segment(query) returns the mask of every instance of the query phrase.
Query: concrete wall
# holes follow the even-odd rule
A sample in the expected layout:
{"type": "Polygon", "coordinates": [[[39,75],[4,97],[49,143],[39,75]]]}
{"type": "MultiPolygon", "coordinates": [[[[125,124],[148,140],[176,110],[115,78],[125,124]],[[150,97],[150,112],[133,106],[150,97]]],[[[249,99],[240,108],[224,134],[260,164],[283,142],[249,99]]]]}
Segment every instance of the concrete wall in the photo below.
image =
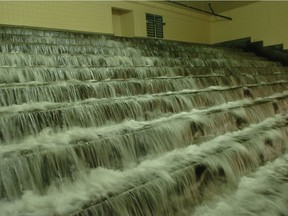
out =
{"type": "Polygon", "coordinates": [[[234,19],[231,21],[224,21],[223,19],[215,18],[216,17],[211,18],[211,43],[221,42],[223,41],[251,36],[253,41],[263,40],[265,46],[274,44],[283,43],[285,48],[288,48],[288,2],[272,2],[263,1],[255,3],[232,10],[223,13],[223,15],[229,16],[234,19]]]}
{"type": "MultiPolygon", "coordinates": [[[[149,2],[139,2],[130,5],[133,7],[129,9],[135,9],[135,32],[136,36],[146,36],[146,13],[150,13],[159,15],[163,16],[164,21],[166,24],[164,27],[164,37],[167,39],[185,41],[195,42],[202,43],[210,43],[210,27],[209,16],[189,11],[190,10],[176,8],[171,5],[166,5],[161,3],[149,2]],[[138,7],[134,6],[138,5],[138,7]]],[[[118,4],[122,4],[121,2],[118,4]]]]}
{"type": "Polygon", "coordinates": [[[18,1],[0,1],[0,23],[3,24],[16,25],[31,26],[51,28],[66,29],[97,32],[110,33],[112,32],[112,21],[111,10],[106,4],[93,2],[88,2],[70,1],[72,2],[56,1],[52,2],[46,1],[18,1]]]}
{"type": "Polygon", "coordinates": [[[0,1],[0,24],[17,25],[41,27],[61,29],[67,29],[79,31],[83,31],[103,33],[114,33],[117,35],[146,37],[146,13],[150,13],[162,15],[166,24],[164,27],[164,38],[167,39],[196,42],[201,43],[210,43],[210,27],[209,16],[196,13],[183,9],[176,8],[168,4],[141,1],[137,2],[85,1],[71,1],[67,2],[63,1],[59,2],[55,1],[36,1],[32,2],[24,1],[11,2],[7,1],[0,1]],[[131,11],[120,16],[116,14],[112,15],[112,8],[131,11]]]}
{"type": "Polygon", "coordinates": [[[222,14],[232,17],[233,21],[228,21],[194,12],[185,9],[181,9],[169,4],[140,1],[136,2],[102,1],[35,1],[0,1],[0,24],[31,26],[51,28],[114,34],[122,36],[131,36],[146,37],[146,13],[162,15],[166,24],[164,27],[164,38],[166,39],[204,43],[213,43],[250,36],[251,36],[253,41],[264,40],[264,45],[268,45],[280,43],[284,43],[285,48],[288,48],[288,2],[259,2],[228,11],[222,14]],[[112,13],[112,8],[121,11],[127,11],[120,14],[112,13]]]}

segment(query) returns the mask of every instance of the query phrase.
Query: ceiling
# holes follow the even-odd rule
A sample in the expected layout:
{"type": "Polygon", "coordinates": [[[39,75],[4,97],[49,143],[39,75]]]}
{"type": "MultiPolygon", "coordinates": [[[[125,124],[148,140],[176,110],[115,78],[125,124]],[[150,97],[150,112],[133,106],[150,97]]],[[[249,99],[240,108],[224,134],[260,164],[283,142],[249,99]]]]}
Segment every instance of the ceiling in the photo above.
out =
{"type": "Polygon", "coordinates": [[[167,0],[167,4],[173,4],[173,6],[185,8],[184,6],[186,6],[185,5],[189,7],[194,7],[203,10],[211,12],[210,8],[209,7],[209,3],[211,3],[211,5],[215,13],[219,13],[218,14],[226,11],[240,7],[256,2],[256,1],[213,1],[187,1],[189,0],[185,1],[172,0],[172,2],[177,2],[184,5],[182,6],[171,3],[171,0],[167,0]]]}

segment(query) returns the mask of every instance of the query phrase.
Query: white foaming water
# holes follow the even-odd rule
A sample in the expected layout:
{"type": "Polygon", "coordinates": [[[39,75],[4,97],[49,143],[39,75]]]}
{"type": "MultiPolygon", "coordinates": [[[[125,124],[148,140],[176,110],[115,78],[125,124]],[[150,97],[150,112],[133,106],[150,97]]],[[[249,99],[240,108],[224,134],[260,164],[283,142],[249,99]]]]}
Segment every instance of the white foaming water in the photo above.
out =
{"type": "MultiPolygon", "coordinates": [[[[51,109],[56,108],[56,109],[60,107],[63,108],[69,105],[70,107],[77,106],[82,104],[91,103],[100,103],[101,99],[90,98],[82,101],[77,101],[73,103],[55,103],[43,102],[28,104],[18,105],[14,105],[7,107],[1,107],[0,109],[0,113],[9,113],[26,112],[33,111],[39,107],[39,110],[51,109]]],[[[207,89],[199,90],[183,90],[175,92],[168,92],[155,94],[138,96],[120,97],[117,98],[118,100],[123,99],[125,100],[126,98],[129,99],[141,100],[141,97],[143,97],[143,100],[147,100],[147,99],[159,96],[171,95],[175,95],[183,93],[190,93],[211,91],[214,90],[209,88],[206,90],[207,89]]],[[[224,87],[220,87],[216,90],[227,90],[231,88],[224,87]]],[[[107,99],[102,99],[103,101],[107,101],[107,99]]]]}
{"type": "Polygon", "coordinates": [[[279,192],[280,182],[286,188],[287,167],[284,163],[275,161],[278,165],[265,166],[253,174],[255,170],[264,164],[284,154],[287,148],[288,133],[287,124],[287,70],[279,64],[251,54],[228,49],[155,39],[116,37],[111,35],[81,34],[0,27],[0,91],[0,197],[0,215],[23,216],[86,216],[109,215],[181,216],[192,214],[191,208],[197,209],[193,213],[203,215],[212,213],[233,215],[232,207],[243,214],[270,216],[271,214],[286,215],[284,206],[287,189],[279,192]],[[213,196],[227,193],[221,200],[223,208],[219,209],[216,204],[197,208],[203,201],[206,205],[213,196]],[[272,210],[266,212],[262,211],[268,202],[273,204],[272,210]],[[262,202],[252,206],[246,202],[257,198],[262,202]],[[281,175],[274,175],[273,170],[280,171],[281,175]],[[248,190],[252,184],[254,194],[248,190]],[[238,192],[232,194],[239,184],[238,192]],[[267,190],[269,182],[273,187],[267,190]]]}
{"type": "Polygon", "coordinates": [[[85,127],[105,125],[113,121],[118,123],[127,118],[137,119],[137,120],[158,118],[169,113],[175,113],[183,111],[188,111],[192,107],[199,108],[203,108],[208,106],[222,104],[228,101],[232,101],[236,96],[241,98],[241,89],[237,89],[230,91],[225,91],[217,92],[200,90],[200,93],[194,94],[194,90],[176,92],[172,93],[163,93],[148,95],[124,97],[96,99],[92,98],[72,103],[43,103],[40,107],[37,103],[36,106],[32,104],[16,105],[9,107],[4,107],[0,108],[0,113],[6,114],[1,116],[3,123],[0,125],[4,141],[11,141],[21,136],[25,136],[38,133],[43,129],[47,127],[52,127],[56,124],[61,127],[67,127],[80,126],[85,127]],[[207,94],[215,94],[215,97],[212,97],[207,94]],[[23,125],[29,122],[29,127],[23,125]]]}
{"type": "MultiPolygon", "coordinates": [[[[38,109],[42,111],[48,109],[53,109],[61,107],[61,109],[67,107],[80,106],[78,105],[84,104],[84,105],[88,103],[100,103],[101,99],[97,99],[91,98],[82,101],[78,101],[73,103],[56,103],[42,102],[31,104],[15,105],[7,107],[2,107],[0,108],[0,112],[5,113],[17,113],[21,111],[22,112],[34,111],[38,109]]],[[[141,99],[145,101],[150,98],[161,96],[165,96],[181,94],[181,93],[186,94],[192,93],[199,92],[199,93],[204,92],[216,90],[215,88],[211,88],[200,90],[184,90],[176,92],[171,92],[161,93],[149,95],[143,95],[142,98],[138,96],[123,97],[119,97],[119,99],[134,99],[140,101],[141,101],[141,99]]],[[[260,98],[255,101],[257,101],[274,99],[278,97],[284,97],[288,95],[288,91],[286,91],[282,93],[276,93],[273,95],[262,99],[260,98]]],[[[218,90],[228,90],[231,88],[224,87],[220,87],[216,89],[218,90]]],[[[227,96],[229,99],[230,92],[227,92],[227,96]]],[[[103,101],[107,101],[107,99],[103,99],[101,100],[103,101]]]]}
{"type": "MultiPolygon", "coordinates": [[[[157,118],[149,121],[143,121],[127,120],[121,123],[108,126],[100,127],[92,127],[88,128],[72,127],[62,131],[56,130],[56,131],[51,128],[45,128],[36,136],[32,136],[20,141],[2,143],[2,147],[0,150],[3,153],[19,149],[28,149],[39,145],[46,148],[53,148],[59,145],[68,145],[74,140],[81,140],[84,138],[87,140],[99,139],[99,136],[103,137],[107,137],[107,135],[118,135],[123,133],[123,131],[129,131],[131,132],[146,128],[147,127],[154,127],[160,124],[171,124],[171,122],[179,120],[183,120],[183,122],[188,122],[190,121],[202,123],[207,125],[209,122],[205,116],[207,114],[211,112],[216,112],[223,111],[231,109],[231,111],[234,115],[239,114],[239,108],[238,107],[244,104],[249,104],[252,102],[247,99],[244,100],[231,102],[217,106],[202,110],[193,109],[191,112],[183,112],[174,114],[170,116],[157,118]]],[[[242,118],[246,118],[246,113],[244,108],[242,108],[241,115],[242,118]]],[[[51,104],[47,103],[48,107],[51,104]]],[[[20,107],[19,111],[22,111],[20,107]]]]}
{"type": "Polygon", "coordinates": [[[257,215],[262,216],[287,215],[288,195],[288,185],[287,181],[288,167],[288,154],[286,154],[272,162],[270,162],[251,175],[247,176],[241,178],[236,192],[222,197],[215,198],[215,201],[199,207],[198,206],[190,216],[228,216],[233,215],[237,216],[244,215],[257,215]]]}
{"type": "Polygon", "coordinates": [[[29,104],[16,105],[12,105],[8,107],[2,107],[0,108],[0,112],[2,115],[5,114],[17,114],[21,112],[38,111],[43,111],[57,107],[64,107],[70,104],[68,103],[62,103],[60,104],[48,102],[39,102],[35,103],[29,104]]]}
{"type": "Polygon", "coordinates": [[[62,145],[68,145],[75,140],[83,140],[83,139],[92,141],[104,137],[123,134],[123,131],[127,131],[131,132],[155,126],[159,124],[165,124],[170,121],[177,121],[177,119],[182,119],[186,121],[192,120],[196,122],[200,122],[204,123],[205,118],[200,111],[199,115],[196,110],[190,113],[186,113],[186,112],[173,115],[168,117],[164,117],[157,119],[149,121],[143,121],[127,120],[119,124],[111,125],[112,126],[96,127],[86,128],[74,127],[61,131],[54,131],[50,128],[47,128],[42,131],[36,136],[27,137],[26,139],[14,143],[3,143],[0,152],[3,153],[15,150],[27,149],[38,146],[43,147],[50,149],[56,148],[62,145]]]}
{"type": "Polygon", "coordinates": [[[283,152],[287,145],[287,141],[284,146],[281,144],[287,137],[277,131],[266,134],[265,129],[270,126],[273,127],[273,124],[277,124],[285,120],[280,116],[275,119],[270,119],[258,125],[247,128],[242,131],[224,135],[217,138],[206,143],[202,143],[201,146],[193,145],[183,149],[175,150],[166,154],[158,159],[145,161],[135,168],[122,171],[114,171],[101,168],[93,169],[88,175],[83,175],[73,183],[68,182],[59,188],[52,185],[45,196],[41,196],[29,191],[25,192],[21,199],[11,202],[0,201],[0,212],[4,215],[17,215],[21,214],[42,215],[64,215],[70,212],[75,211],[88,201],[100,199],[111,196],[110,193],[116,194],[121,193],[131,187],[136,187],[144,181],[153,181],[153,179],[158,178],[169,184],[173,182],[173,172],[191,164],[191,160],[194,163],[206,163],[212,170],[220,166],[224,169],[226,175],[229,180],[230,184],[237,182],[237,177],[250,166],[254,168],[258,166],[260,162],[255,156],[253,152],[257,153],[262,152],[265,158],[271,159],[276,157],[283,152]],[[237,168],[237,161],[229,161],[229,158],[235,153],[239,155],[243,154],[251,160],[247,167],[237,168]],[[279,149],[273,153],[270,152],[270,148],[263,148],[263,140],[268,138],[275,141],[275,149],[279,149]],[[251,140],[246,144],[242,143],[237,140],[242,136],[251,140]],[[218,151],[218,156],[211,157],[218,151]],[[253,142],[255,145],[248,151],[253,142]],[[234,169],[238,169],[237,173],[234,169]]]}

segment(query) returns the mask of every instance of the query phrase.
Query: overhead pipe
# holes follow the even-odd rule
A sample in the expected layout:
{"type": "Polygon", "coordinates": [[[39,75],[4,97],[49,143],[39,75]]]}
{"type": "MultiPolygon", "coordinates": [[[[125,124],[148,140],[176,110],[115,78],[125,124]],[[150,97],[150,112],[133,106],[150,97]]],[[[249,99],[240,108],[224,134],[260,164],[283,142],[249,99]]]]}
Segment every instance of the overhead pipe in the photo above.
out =
{"type": "Polygon", "coordinates": [[[232,18],[230,17],[225,16],[218,14],[216,14],[212,8],[211,3],[209,3],[209,7],[211,11],[211,12],[198,8],[184,4],[182,4],[182,3],[170,0],[167,0],[170,2],[177,5],[181,6],[197,11],[207,14],[212,15],[214,16],[223,18],[228,20],[232,20],[232,18]]]}
{"type": "Polygon", "coordinates": [[[208,5],[213,15],[215,14],[214,9],[213,11],[212,4],[210,3],[208,3],[208,5]]]}

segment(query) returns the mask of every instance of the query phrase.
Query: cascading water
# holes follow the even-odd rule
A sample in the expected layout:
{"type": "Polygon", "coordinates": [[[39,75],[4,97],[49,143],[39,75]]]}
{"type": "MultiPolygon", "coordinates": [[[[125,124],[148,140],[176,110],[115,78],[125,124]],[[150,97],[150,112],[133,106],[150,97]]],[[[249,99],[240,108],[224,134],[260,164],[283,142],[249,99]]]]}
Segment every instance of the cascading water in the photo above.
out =
{"type": "Polygon", "coordinates": [[[133,38],[120,38],[108,35],[94,35],[52,31],[2,27],[0,31],[0,144],[0,216],[18,216],[23,215],[44,216],[151,215],[187,215],[191,216],[234,215],[288,215],[287,183],[288,107],[287,68],[249,53],[223,48],[170,41],[133,38]]]}

